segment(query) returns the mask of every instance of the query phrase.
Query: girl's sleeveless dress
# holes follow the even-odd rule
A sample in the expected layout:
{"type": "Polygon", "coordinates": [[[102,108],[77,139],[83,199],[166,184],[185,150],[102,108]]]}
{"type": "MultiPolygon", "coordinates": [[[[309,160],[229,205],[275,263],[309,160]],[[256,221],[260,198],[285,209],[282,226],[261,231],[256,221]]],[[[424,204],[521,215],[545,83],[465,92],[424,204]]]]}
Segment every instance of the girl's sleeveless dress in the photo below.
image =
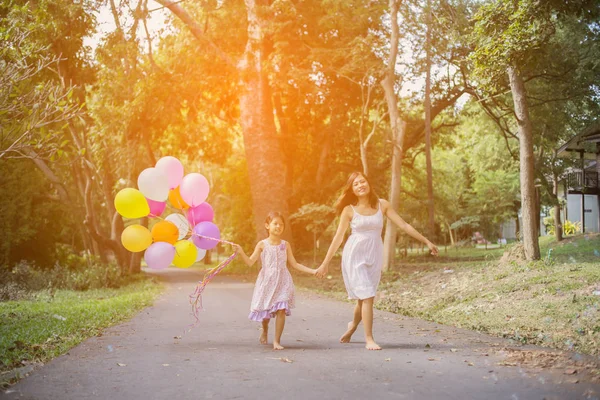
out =
{"type": "Polygon", "coordinates": [[[350,225],[352,231],[344,247],[342,257],[342,272],[349,299],[367,299],[375,296],[381,276],[383,261],[383,243],[381,237],[384,219],[380,204],[378,211],[374,215],[368,216],[359,214],[352,206],[354,213],[350,225]]]}
{"type": "Polygon", "coordinates": [[[282,240],[281,245],[271,245],[266,238],[264,241],[264,248],[261,254],[261,260],[262,266],[257,279],[254,290],[251,305],[251,311],[249,315],[249,319],[259,322],[275,316],[276,311],[284,309],[287,316],[291,316],[291,308],[295,307],[294,290],[294,286],[291,275],[287,267],[287,254],[286,250],[287,242],[282,240]]]}

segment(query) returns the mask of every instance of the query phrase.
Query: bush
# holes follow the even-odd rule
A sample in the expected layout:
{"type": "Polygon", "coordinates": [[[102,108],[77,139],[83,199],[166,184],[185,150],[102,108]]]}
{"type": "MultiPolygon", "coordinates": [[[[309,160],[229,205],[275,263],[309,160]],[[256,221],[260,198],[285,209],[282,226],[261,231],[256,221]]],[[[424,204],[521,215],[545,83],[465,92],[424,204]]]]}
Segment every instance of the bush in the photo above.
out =
{"type": "Polygon", "coordinates": [[[120,268],[115,264],[103,264],[95,260],[91,260],[75,255],[72,257],[68,257],[62,265],[58,262],[52,269],[43,269],[30,262],[22,261],[11,268],[6,266],[0,268],[0,301],[6,301],[30,298],[34,292],[45,290],[53,291],[59,289],[82,291],[86,290],[104,288],[117,288],[141,279],[142,275],[123,275],[120,268]]]}

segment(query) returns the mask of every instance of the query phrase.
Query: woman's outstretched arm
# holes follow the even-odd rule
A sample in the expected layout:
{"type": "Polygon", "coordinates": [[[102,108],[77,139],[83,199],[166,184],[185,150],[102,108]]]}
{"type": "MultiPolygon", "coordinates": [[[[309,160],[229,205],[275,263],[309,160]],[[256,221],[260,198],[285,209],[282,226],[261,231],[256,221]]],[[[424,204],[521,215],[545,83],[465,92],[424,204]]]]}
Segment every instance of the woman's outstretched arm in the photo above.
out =
{"type": "Polygon", "coordinates": [[[438,249],[436,245],[435,245],[400,217],[400,216],[386,200],[381,200],[383,214],[400,229],[412,237],[418,240],[427,245],[430,250],[432,255],[438,255],[438,249]]]}

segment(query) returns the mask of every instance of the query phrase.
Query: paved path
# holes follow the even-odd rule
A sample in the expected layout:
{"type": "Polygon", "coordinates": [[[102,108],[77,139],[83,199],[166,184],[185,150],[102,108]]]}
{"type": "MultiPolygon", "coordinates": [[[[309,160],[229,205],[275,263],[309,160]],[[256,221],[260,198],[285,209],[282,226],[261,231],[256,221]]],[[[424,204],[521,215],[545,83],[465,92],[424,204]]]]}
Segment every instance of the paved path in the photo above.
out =
{"type": "Polygon", "coordinates": [[[298,292],[296,308],[288,319],[282,342],[287,349],[279,352],[258,343],[258,324],[246,319],[253,285],[224,278],[215,279],[205,292],[202,324],[178,340],[190,318],[187,298],[200,276],[192,271],[169,269],[155,273],[167,282],[168,289],[155,303],[128,322],[106,330],[102,336],[92,338],[37,370],[3,394],[1,398],[70,400],[93,399],[126,400],[249,399],[507,399],[582,399],[597,398],[600,388],[584,382],[569,384],[569,377],[558,373],[497,365],[501,359],[492,348],[506,346],[508,342],[484,335],[382,312],[376,312],[375,332],[377,341],[385,349],[377,352],[364,350],[361,325],[351,344],[339,344],[338,339],[351,315],[352,305],[303,291],[298,292]]]}

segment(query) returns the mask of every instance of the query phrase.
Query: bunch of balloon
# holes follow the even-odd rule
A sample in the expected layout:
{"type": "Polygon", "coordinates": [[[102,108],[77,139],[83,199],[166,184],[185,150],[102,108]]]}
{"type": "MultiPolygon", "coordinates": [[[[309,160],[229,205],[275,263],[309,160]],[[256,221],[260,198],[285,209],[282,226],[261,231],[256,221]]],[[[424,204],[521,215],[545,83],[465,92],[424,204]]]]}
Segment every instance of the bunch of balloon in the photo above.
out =
{"type": "Polygon", "coordinates": [[[187,268],[204,258],[206,251],[215,247],[220,239],[220,231],[214,223],[214,211],[206,201],[210,190],[208,180],[200,173],[191,173],[184,176],[183,164],[175,157],[167,156],[158,160],[155,166],[142,171],[137,179],[138,189],[126,188],[118,192],[115,198],[115,207],[118,213],[125,218],[132,219],[147,217],[151,218],[151,230],[139,224],[133,224],[126,227],[121,236],[121,242],[126,249],[132,252],[144,252],[144,261],[150,269],[166,269],[172,264],[180,268],[187,268]],[[177,210],[163,218],[163,214],[167,208],[167,200],[170,204],[172,209],[177,210]]]}

